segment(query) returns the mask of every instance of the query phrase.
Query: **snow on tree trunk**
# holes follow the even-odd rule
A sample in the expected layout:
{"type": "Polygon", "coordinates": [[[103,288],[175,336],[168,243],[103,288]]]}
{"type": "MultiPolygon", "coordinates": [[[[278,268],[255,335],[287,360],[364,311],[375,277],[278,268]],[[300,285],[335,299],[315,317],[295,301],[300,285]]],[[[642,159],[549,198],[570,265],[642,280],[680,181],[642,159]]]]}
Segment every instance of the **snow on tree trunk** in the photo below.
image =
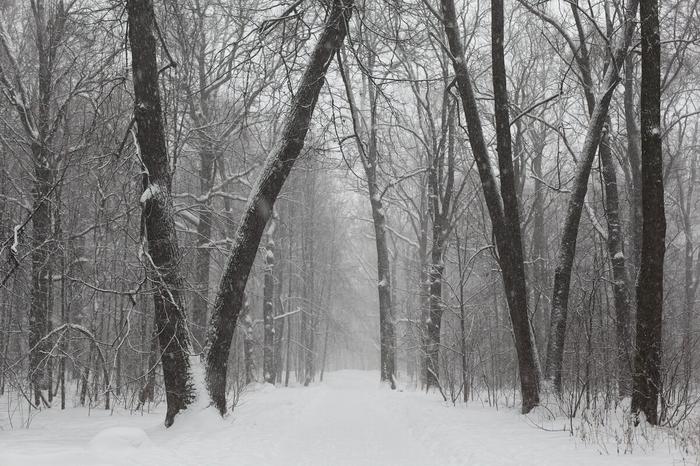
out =
{"type": "Polygon", "coordinates": [[[628,188],[630,192],[630,229],[631,237],[629,242],[630,248],[629,260],[632,282],[636,281],[636,277],[639,269],[639,259],[641,248],[642,215],[641,210],[641,161],[640,134],[636,119],[636,111],[634,103],[635,95],[634,87],[635,83],[634,58],[631,54],[627,56],[625,65],[624,98],[624,107],[625,125],[627,132],[627,156],[630,170],[631,186],[628,188]]]}
{"type": "Polygon", "coordinates": [[[244,299],[242,314],[242,321],[244,356],[244,367],[245,383],[249,384],[255,381],[255,374],[254,351],[255,342],[254,335],[254,325],[253,318],[251,314],[251,310],[247,296],[244,299]]]}
{"type": "Polygon", "coordinates": [[[33,194],[33,212],[32,223],[33,227],[31,260],[32,264],[32,287],[29,317],[29,345],[31,349],[29,357],[29,367],[30,379],[34,392],[34,403],[38,407],[42,398],[41,390],[51,389],[43,361],[46,357],[48,348],[46,341],[42,340],[49,330],[49,319],[48,305],[50,281],[49,264],[49,241],[51,234],[51,220],[50,205],[48,198],[52,185],[52,176],[48,160],[49,152],[43,143],[37,142],[32,145],[35,178],[33,194]]]}
{"type": "Polygon", "coordinates": [[[143,183],[144,190],[140,200],[142,211],[142,225],[148,245],[148,251],[144,253],[149,275],[154,287],[155,324],[160,344],[167,405],[165,426],[172,425],[175,415],[193,402],[196,396],[195,388],[189,360],[190,350],[189,335],[186,326],[186,317],[181,298],[182,282],[179,269],[181,258],[175,229],[171,191],[171,175],[166,147],[164,127],[158,83],[158,70],[156,56],[155,20],[152,0],[129,0],[127,4],[135,99],[134,111],[137,128],[136,135],[144,168],[143,183]]]}
{"type": "MultiPolygon", "coordinates": [[[[341,64],[341,75],[345,86],[346,94],[350,108],[354,130],[359,137],[355,139],[366,178],[373,222],[377,255],[377,284],[379,307],[380,333],[380,381],[389,383],[391,388],[395,389],[396,342],[395,327],[392,305],[392,293],[391,268],[386,231],[386,217],[377,175],[379,160],[377,148],[376,102],[377,96],[374,84],[369,83],[370,121],[368,131],[363,131],[367,125],[361,125],[359,110],[356,105],[350,81],[341,64]],[[367,151],[364,147],[363,141],[367,142],[367,151]]],[[[370,57],[369,70],[373,65],[373,59],[370,57]]]]}
{"type": "Polygon", "coordinates": [[[316,186],[316,174],[313,163],[309,162],[306,167],[305,177],[302,237],[302,301],[304,310],[302,314],[301,324],[302,338],[303,374],[304,386],[308,386],[315,377],[315,336],[317,315],[315,287],[315,249],[314,236],[315,232],[316,200],[317,193],[316,186]]]}
{"type": "Polygon", "coordinates": [[[637,285],[637,323],[635,368],[633,380],[632,411],[637,414],[643,412],[648,423],[655,425],[659,422],[657,407],[661,386],[662,317],[663,301],[663,273],[666,226],[664,204],[663,165],[661,138],[660,98],[661,94],[660,63],[659,9],[657,0],[643,0],[641,4],[641,46],[642,54],[641,111],[642,243],[639,277],[637,285]]]}
{"type": "MultiPolygon", "coordinates": [[[[631,354],[630,305],[629,280],[627,272],[619,205],[618,186],[615,166],[609,143],[609,136],[606,129],[600,144],[599,153],[601,161],[605,195],[605,209],[608,228],[607,244],[609,257],[612,265],[613,281],[612,285],[615,308],[615,323],[617,343],[618,388],[618,393],[622,397],[631,395],[631,354]]],[[[609,120],[606,127],[610,127],[609,120]]]]}
{"type": "Polygon", "coordinates": [[[334,0],[328,15],[325,26],[314,49],[291,105],[291,110],[277,146],[268,158],[253,189],[235,237],[235,243],[222,276],[210,321],[206,355],[206,378],[207,389],[214,405],[223,415],[226,411],[226,382],[227,364],[231,342],[243,301],[245,287],[264,229],[271,215],[274,203],[288,175],[302,148],[327,69],[334,55],[342,43],[346,33],[346,25],[352,9],[352,0],[334,0]]]}
{"type": "Polygon", "coordinates": [[[447,163],[445,167],[444,150],[433,154],[428,173],[429,199],[429,212],[432,218],[432,229],[431,262],[429,270],[429,310],[427,324],[427,343],[426,388],[433,386],[440,388],[439,379],[440,370],[439,363],[439,351],[441,339],[441,328],[444,305],[443,299],[444,257],[453,206],[454,170],[454,155],[455,109],[446,98],[442,104],[450,107],[446,114],[447,120],[444,126],[447,136],[447,163]]]}
{"type": "Polygon", "coordinates": [[[588,186],[588,181],[593,162],[603,134],[603,129],[608,117],[608,110],[615,89],[620,80],[619,72],[630,45],[635,26],[634,19],[638,4],[638,0],[629,0],[626,6],[624,29],[619,44],[609,62],[602,86],[603,93],[593,107],[575,175],[563,228],[553,285],[550,333],[547,348],[545,371],[546,382],[557,391],[561,390],[563,360],[571,276],[576,250],[578,230],[588,186]]]}
{"type": "Polygon", "coordinates": [[[275,356],[275,333],[274,310],[275,279],[274,275],[275,265],[275,248],[274,235],[276,223],[272,220],[266,233],[267,239],[265,247],[264,270],[263,301],[263,374],[264,382],[274,384],[276,379],[275,356]]]}
{"type": "Polygon", "coordinates": [[[392,309],[392,297],[391,293],[392,287],[389,254],[386,236],[386,222],[381,200],[376,192],[376,174],[373,174],[371,183],[375,188],[370,190],[370,197],[374,192],[374,198],[371,202],[377,254],[378,278],[377,286],[379,301],[380,333],[380,361],[381,367],[380,380],[390,384],[391,388],[395,388],[395,356],[396,349],[395,330],[392,309]]]}
{"type": "MultiPolygon", "coordinates": [[[[470,74],[466,65],[465,56],[453,0],[441,0],[443,21],[449,47],[452,53],[457,85],[461,99],[471,148],[475,159],[499,254],[503,281],[513,329],[521,387],[522,410],[525,414],[539,403],[539,374],[529,321],[527,298],[517,202],[511,158],[509,174],[499,194],[497,181],[492,169],[479,115],[479,110],[472,86],[470,74]],[[506,197],[509,219],[505,215],[501,197],[504,193],[506,197]]],[[[493,53],[494,77],[494,94],[502,94],[505,81],[502,52],[503,40],[502,5],[497,5],[492,25],[493,43],[499,50],[493,53]]],[[[499,166],[508,167],[508,152],[503,150],[502,145],[510,134],[504,134],[503,130],[507,115],[503,113],[507,108],[500,100],[496,110],[500,121],[496,123],[500,133],[499,166]]],[[[499,97],[507,103],[507,94],[499,97]]]]}

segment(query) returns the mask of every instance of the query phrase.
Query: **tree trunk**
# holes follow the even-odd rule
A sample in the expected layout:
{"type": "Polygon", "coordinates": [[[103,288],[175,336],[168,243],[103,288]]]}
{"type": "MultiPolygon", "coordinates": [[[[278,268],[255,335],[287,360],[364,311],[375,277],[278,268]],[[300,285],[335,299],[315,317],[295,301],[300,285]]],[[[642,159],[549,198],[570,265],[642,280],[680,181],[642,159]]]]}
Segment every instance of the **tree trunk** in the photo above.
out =
{"type": "Polygon", "coordinates": [[[154,284],[155,321],[161,349],[167,408],[165,427],[172,425],[175,415],[193,402],[196,395],[190,367],[190,343],[181,296],[182,284],[179,268],[181,257],[178,245],[173,215],[173,206],[171,194],[171,176],[165,140],[165,134],[158,83],[158,70],[156,56],[155,20],[152,0],[128,0],[127,4],[135,99],[134,113],[137,126],[137,138],[144,167],[143,185],[144,191],[141,197],[142,215],[142,225],[148,244],[147,262],[150,277],[154,284]]]}
{"type": "Polygon", "coordinates": [[[275,360],[275,330],[274,311],[275,279],[274,275],[275,257],[275,250],[274,233],[276,224],[273,219],[268,228],[267,234],[267,240],[265,248],[264,269],[263,302],[263,378],[265,383],[275,384],[276,377],[275,360]]]}
{"type": "Polygon", "coordinates": [[[244,297],[244,301],[242,315],[243,324],[242,328],[244,335],[243,340],[245,383],[249,384],[255,381],[254,345],[255,347],[253,319],[251,313],[251,309],[247,297],[244,297]]]}
{"type": "Polygon", "coordinates": [[[442,0],[443,22],[453,60],[458,88],[462,103],[470,143],[479,174],[499,254],[503,281],[512,324],[521,386],[522,412],[527,413],[539,403],[539,377],[529,321],[528,308],[519,220],[512,164],[512,159],[504,144],[506,137],[510,141],[509,126],[507,112],[507,93],[503,93],[505,84],[503,50],[503,18],[502,3],[492,4],[492,19],[494,82],[494,94],[499,95],[496,107],[499,145],[499,166],[506,168],[506,178],[501,189],[506,198],[510,218],[506,219],[501,197],[498,191],[496,178],[493,173],[479,115],[479,111],[466,62],[453,0],[442,0]]]}
{"type": "MultiPolygon", "coordinates": [[[[392,294],[391,267],[386,232],[386,218],[378,181],[377,168],[379,161],[377,146],[376,105],[376,91],[372,82],[369,86],[370,123],[367,134],[363,134],[358,108],[356,106],[350,82],[341,63],[341,72],[351,113],[354,130],[359,135],[355,140],[366,177],[374,228],[377,257],[377,284],[379,307],[380,335],[380,381],[390,384],[391,389],[395,389],[395,370],[396,350],[395,327],[392,305],[392,294]],[[368,146],[366,151],[360,137],[366,141],[368,146]]],[[[372,68],[372,58],[368,68],[372,68]]]]}
{"type": "Polygon", "coordinates": [[[274,202],[302,148],[320,90],[324,82],[325,73],[335,53],[341,45],[346,33],[346,25],[352,9],[352,0],[334,0],[323,31],[314,49],[291,105],[291,110],[277,146],[267,160],[253,189],[236,234],[236,241],[222,276],[210,321],[206,357],[206,378],[207,388],[214,405],[223,415],[226,411],[226,368],[231,341],[243,300],[245,287],[265,226],[271,215],[274,202]]]}
{"type": "Polygon", "coordinates": [[[313,172],[314,168],[313,163],[309,162],[306,169],[305,178],[304,218],[302,232],[303,287],[302,292],[302,299],[304,311],[302,315],[302,325],[303,359],[304,363],[303,372],[304,386],[308,386],[315,377],[315,337],[317,314],[315,286],[315,238],[316,194],[316,173],[313,172]]]}
{"type": "Polygon", "coordinates": [[[630,243],[630,263],[632,267],[632,282],[635,282],[639,267],[641,248],[642,215],[641,210],[641,154],[639,129],[637,125],[634,101],[634,60],[632,55],[628,55],[625,62],[624,116],[627,133],[627,153],[630,170],[631,185],[630,206],[630,230],[631,236],[630,243]]]}
{"type": "Polygon", "coordinates": [[[390,384],[391,389],[395,389],[395,358],[396,346],[391,294],[391,272],[389,254],[386,236],[386,221],[381,200],[377,191],[376,172],[370,178],[368,175],[368,183],[374,188],[370,188],[370,192],[377,258],[378,281],[377,286],[379,301],[380,339],[380,359],[381,369],[380,380],[390,384]]]}
{"type": "MultiPolygon", "coordinates": [[[[608,253],[612,267],[613,281],[612,285],[616,315],[617,360],[618,374],[618,392],[621,397],[629,396],[631,392],[631,346],[632,342],[630,328],[630,297],[628,285],[629,281],[627,273],[619,205],[617,176],[612,155],[609,144],[609,136],[606,129],[599,148],[605,194],[605,209],[607,221],[607,243],[608,253]]],[[[609,120],[606,127],[610,127],[609,120]]]]}
{"type": "MultiPolygon", "coordinates": [[[[198,349],[203,348],[205,339],[208,305],[209,279],[211,256],[211,242],[213,214],[208,200],[198,205],[197,242],[194,268],[195,276],[195,290],[192,305],[192,332],[198,349]]],[[[211,150],[205,149],[200,152],[200,195],[206,195],[211,189],[213,184],[214,164],[215,158],[211,150]]]]}
{"type": "Polygon", "coordinates": [[[420,229],[418,253],[418,280],[419,278],[418,298],[420,322],[419,328],[420,336],[420,361],[419,359],[421,383],[427,389],[429,388],[428,383],[428,377],[427,364],[429,340],[428,333],[428,327],[430,323],[430,284],[427,257],[428,227],[428,218],[426,204],[427,197],[425,183],[423,183],[421,195],[420,229]]]}
{"type": "Polygon", "coordinates": [[[431,250],[431,262],[429,270],[429,316],[427,322],[426,388],[435,387],[439,387],[439,354],[441,330],[441,321],[444,308],[442,298],[442,283],[444,271],[443,253],[444,249],[443,232],[443,225],[440,218],[433,220],[433,238],[431,250]]]}
{"type": "Polygon", "coordinates": [[[48,304],[50,280],[49,273],[49,257],[51,226],[50,204],[47,198],[50,194],[52,183],[52,177],[48,159],[49,153],[42,143],[32,143],[35,178],[33,196],[33,213],[32,222],[33,226],[31,259],[32,265],[32,287],[29,320],[29,369],[30,379],[34,392],[34,404],[39,407],[42,396],[40,391],[47,388],[47,381],[46,366],[43,362],[48,353],[48,341],[41,341],[48,331],[49,322],[48,317],[49,313],[48,304]]]}
{"type": "Polygon", "coordinates": [[[532,241],[532,254],[531,261],[533,265],[534,292],[535,309],[533,313],[533,325],[537,331],[537,339],[534,344],[540,344],[538,354],[542,354],[544,350],[542,346],[546,340],[545,330],[549,313],[549,302],[547,298],[548,267],[549,259],[547,233],[545,226],[545,200],[547,187],[544,182],[542,165],[545,142],[545,133],[538,133],[537,140],[534,145],[534,156],[532,162],[532,170],[535,177],[533,207],[534,211],[532,241]]]}
{"type": "Polygon", "coordinates": [[[641,3],[641,24],[642,74],[641,92],[642,222],[642,244],[639,277],[637,287],[637,322],[635,370],[633,382],[632,411],[638,415],[641,411],[651,425],[658,425],[657,405],[661,387],[662,317],[663,295],[663,273],[666,226],[664,204],[663,169],[661,138],[660,100],[661,96],[660,69],[659,13],[657,0],[646,0],[641,3]]]}
{"type": "Polygon", "coordinates": [[[563,358],[572,268],[575,256],[579,224],[588,186],[588,180],[596,152],[600,144],[604,126],[608,118],[608,109],[615,88],[620,80],[619,73],[631,41],[635,25],[634,20],[639,0],[628,0],[623,35],[617,48],[609,61],[602,87],[605,91],[590,112],[590,120],[576,170],[572,191],[569,201],[562,234],[553,285],[550,333],[547,348],[545,375],[546,380],[557,391],[561,390],[563,358]]]}

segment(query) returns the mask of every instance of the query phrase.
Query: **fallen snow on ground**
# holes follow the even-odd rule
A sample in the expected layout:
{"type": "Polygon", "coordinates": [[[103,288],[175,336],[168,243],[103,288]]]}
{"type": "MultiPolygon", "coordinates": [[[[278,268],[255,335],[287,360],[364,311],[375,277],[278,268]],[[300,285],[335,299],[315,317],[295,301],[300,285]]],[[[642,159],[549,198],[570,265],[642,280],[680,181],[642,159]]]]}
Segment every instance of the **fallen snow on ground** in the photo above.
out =
{"type": "Polygon", "coordinates": [[[45,410],[34,418],[29,428],[0,432],[0,466],[79,465],[181,465],[204,466],[227,465],[343,466],[486,465],[637,465],[691,464],[696,461],[666,447],[631,455],[602,455],[594,446],[585,444],[562,431],[550,432],[534,427],[531,419],[514,411],[474,406],[454,407],[424,393],[391,391],[377,383],[378,374],[373,372],[343,371],[327,374],[325,383],[309,387],[279,388],[260,386],[244,394],[233,415],[221,420],[210,410],[191,412],[177,418],[174,426],[167,430],[162,426],[163,412],[141,415],[85,409],[45,410]]]}

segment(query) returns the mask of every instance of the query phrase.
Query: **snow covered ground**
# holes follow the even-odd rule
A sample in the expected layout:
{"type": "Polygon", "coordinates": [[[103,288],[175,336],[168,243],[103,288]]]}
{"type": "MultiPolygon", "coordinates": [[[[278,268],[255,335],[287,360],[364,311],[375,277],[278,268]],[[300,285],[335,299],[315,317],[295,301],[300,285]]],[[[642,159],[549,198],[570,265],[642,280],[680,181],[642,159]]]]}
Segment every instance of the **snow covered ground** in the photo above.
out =
{"type": "Polygon", "coordinates": [[[325,382],[308,388],[278,388],[263,386],[244,394],[234,414],[221,421],[211,410],[189,413],[176,419],[175,425],[167,431],[162,425],[162,411],[143,415],[82,409],[46,410],[33,419],[30,428],[0,431],[0,466],[77,465],[180,465],[207,466],[224,465],[347,466],[480,465],[654,465],[694,464],[698,459],[685,456],[665,444],[629,455],[602,454],[596,446],[577,440],[567,432],[543,430],[533,426],[534,420],[515,411],[476,406],[454,407],[424,393],[390,391],[377,385],[378,374],[373,372],[343,371],[327,374],[325,382]]]}

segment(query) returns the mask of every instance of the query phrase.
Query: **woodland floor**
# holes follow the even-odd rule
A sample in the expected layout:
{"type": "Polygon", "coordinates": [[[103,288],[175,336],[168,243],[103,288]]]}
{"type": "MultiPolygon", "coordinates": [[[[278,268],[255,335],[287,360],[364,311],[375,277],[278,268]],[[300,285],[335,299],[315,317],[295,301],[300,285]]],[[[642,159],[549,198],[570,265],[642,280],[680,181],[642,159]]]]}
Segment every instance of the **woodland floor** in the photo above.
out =
{"type": "Polygon", "coordinates": [[[342,371],[326,374],[325,382],[309,387],[276,388],[260,385],[244,394],[233,415],[221,420],[209,410],[180,416],[168,431],[162,425],[163,413],[156,410],[144,415],[77,408],[62,411],[54,409],[43,411],[33,418],[28,429],[18,426],[0,431],[0,465],[169,465],[213,466],[217,465],[300,466],[371,465],[396,466],[431,465],[639,465],[692,464],[696,462],[665,443],[636,447],[632,454],[604,453],[600,442],[586,442],[563,431],[551,431],[538,428],[534,416],[522,416],[515,410],[483,407],[478,403],[455,407],[433,396],[413,391],[392,392],[379,386],[376,372],[342,371]]]}

